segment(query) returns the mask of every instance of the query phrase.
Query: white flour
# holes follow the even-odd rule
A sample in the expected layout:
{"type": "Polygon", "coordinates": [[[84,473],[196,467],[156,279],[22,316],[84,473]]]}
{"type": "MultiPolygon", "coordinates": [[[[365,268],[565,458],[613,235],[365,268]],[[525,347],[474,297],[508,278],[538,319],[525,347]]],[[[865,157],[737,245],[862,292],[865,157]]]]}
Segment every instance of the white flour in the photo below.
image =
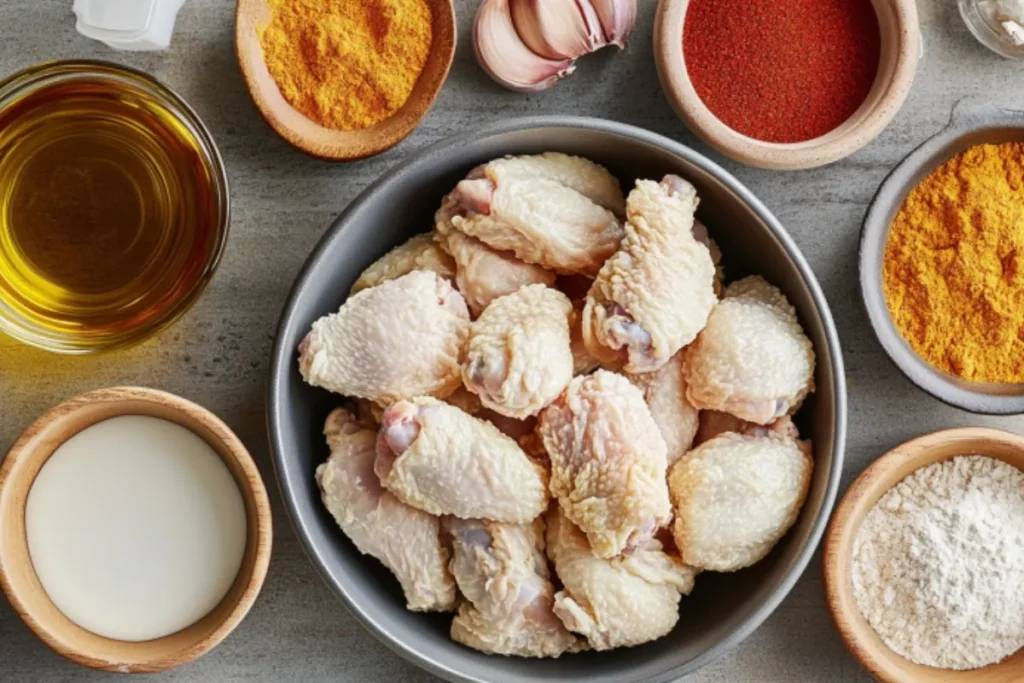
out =
{"type": "Polygon", "coordinates": [[[1001,660],[1024,646],[1024,472],[1005,463],[984,456],[963,456],[917,470],[884,495],[866,516],[854,544],[852,580],[856,601],[862,614],[890,648],[918,664],[958,670],[977,668],[1001,660]]]}

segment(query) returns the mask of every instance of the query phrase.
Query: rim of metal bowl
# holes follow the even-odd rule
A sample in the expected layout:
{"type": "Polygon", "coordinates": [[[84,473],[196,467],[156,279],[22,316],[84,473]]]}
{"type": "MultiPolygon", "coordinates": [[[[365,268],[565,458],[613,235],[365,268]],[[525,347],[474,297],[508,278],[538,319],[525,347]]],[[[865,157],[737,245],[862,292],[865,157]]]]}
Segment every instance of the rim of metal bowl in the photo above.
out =
{"type": "Polygon", "coordinates": [[[373,615],[362,609],[332,576],[323,557],[310,541],[294,498],[287,492],[298,486],[308,486],[308,481],[298,482],[288,476],[280,430],[284,377],[294,370],[294,349],[282,346],[288,329],[293,328],[295,303],[307,286],[328,245],[344,237],[344,227],[350,216],[359,212],[373,200],[378,188],[391,183],[413,167],[417,167],[445,154],[446,150],[497,135],[535,128],[578,128],[626,137],[662,148],[711,173],[752,209],[780,242],[805,282],[822,322],[835,383],[836,422],[833,461],[822,505],[806,542],[794,564],[777,589],[756,612],[726,638],[695,659],[646,680],[660,683],[697,670],[717,659],[747,638],[768,618],[788,595],[809,564],[823,535],[835,501],[842,471],[846,434],[846,393],[845,374],[838,334],[826,299],[812,271],[793,240],[767,207],[725,169],[701,154],[666,137],[629,125],[597,118],[561,116],[539,116],[519,118],[488,125],[438,142],[413,155],[381,176],[357,196],[335,220],[313,250],[301,270],[285,303],[274,343],[268,387],[267,416],[268,434],[276,480],[293,529],[320,575],[367,630],[392,651],[433,674],[452,681],[485,682],[454,670],[444,662],[404,643],[396,641],[380,627],[373,615]]]}
{"type": "Polygon", "coordinates": [[[229,182],[223,159],[211,133],[193,108],[174,90],[153,76],[138,69],[103,60],[70,59],[48,61],[25,68],[0,81],[0,107],[5,106],[8,101],[34,89],[46,87],[65,78],[98,77],[129,83],[144,90],[167,107],[179,122],[197,139],[208,162],[212,185],[219,206],[217,243],[194,285],[158,318],[120,333],[106,336],[96,345],[69,340],[60,335],[48,333],[35,326],[18,324],[22,317],[0,305],[0,332],[29,345],[51,352],[75,355],[100,353],[141,343],[170,326],[184,315],[198,300],[214,276],[226,248],[230,227],[231,208],[229,182]]]}

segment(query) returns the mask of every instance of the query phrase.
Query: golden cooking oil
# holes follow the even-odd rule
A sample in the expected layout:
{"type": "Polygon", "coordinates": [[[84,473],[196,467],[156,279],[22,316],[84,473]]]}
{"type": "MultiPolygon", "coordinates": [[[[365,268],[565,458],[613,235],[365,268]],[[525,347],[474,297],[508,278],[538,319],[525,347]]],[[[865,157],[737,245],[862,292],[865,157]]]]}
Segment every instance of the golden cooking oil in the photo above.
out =
{"type": "Polygon", "coordinates": [[[84,351],[132,342],[176,318],[203,287],[218,259],[226,228],[226,186],[216,153],[169,94],[138,74],[88,64],[71,77],[54,78],[0,102],[0,314],[16,336],[61,350],[84,351]]]}

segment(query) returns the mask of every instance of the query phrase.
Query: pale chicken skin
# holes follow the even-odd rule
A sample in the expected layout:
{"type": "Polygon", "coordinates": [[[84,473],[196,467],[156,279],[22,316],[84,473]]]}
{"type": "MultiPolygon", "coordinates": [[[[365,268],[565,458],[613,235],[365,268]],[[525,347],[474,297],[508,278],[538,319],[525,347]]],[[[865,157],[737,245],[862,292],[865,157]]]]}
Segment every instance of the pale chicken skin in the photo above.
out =
{"type": "Polygon", "coordinates": [[[543,285],[531,285],[495,300],[471,325],[462,375],[465,386],[479,396],[484,406],[504,416],[521,419],[535,415],[559,395],[573,378],[573,359],[570,344],[570,319],[572,308],[569,299],[560,292],[543,285]]]}
{"type": "Polygon", "coordinates": [[[641,179],[628,197],[626,235],[619,250],[603,266],[588,295],[582,328],[585,342],[590,353],[604,363],[624,362],[624,369],[632,374],[656,371],[682,348],[694,340],[704,326],[717,300],[714,290],[715,266],[708,248],[693,237],[693,228],[698,199],[694,187],[677,176],[666,176],[660,183],[641,179]]]}
{"type": "Polygon", "coordinates": [[[569,630],[585,637],[592,648],[598,650],[635,646],[667,635],[678,622],[680,596],[692,592],[696,571],[662,549],[660,542],[651,538],[630,555],[607,559],[596,556],[588,543],[586,536],[556,508],[548,514],[547,553],[564,588],[555,594],[554,611],[569,630]]]}
{"type": "Polygon", "coordinates": [[[469,330],[469,312],[461,295],[448,282],[433,272],[415,271],[351,296],[337,313],[318,319],[299,347],[299,369],[306,383],[341,394],[366,399],[385,405],[400,399],[423,395],[448,396],[461,384],[461,362],[469,330]]]}
{"type": "Polygon", "coordinates": [[[451,634],[453,639],[475,649],[490,653],[528,657],[557,657],[566,652],[580,649],[584,644],[566,629],[553,611],[554,590],[544,550],[544,522],[540,517],[531,524],[510,524],[481,520],[463,520],[446,516],[443,526],[451,539],[453,551],[451,569],[462,594],[466,599],[452,623],[451,634]]]}
{"type": "Polygon", "coordinates": [[[605,260],[616,251],[624,233],[621,220],[623,201],[618,181],[604,168],[588,160],[556,153],[498,159],[474,169],[464,181],[460,182],[451,196],[455,203],[449,223],[458,231],[480,240],[495,250],[513,252],[518,259],[564,274],[578,273],[595,275],[605,260]]]}
{"type": "Polygon", "coordinates": [[[640,391],[623,376],[599,369],[594,374],[575,378],[560,398],[541,413],[538,430],[551,462],[550,489],[568,518],[583,530],[597,556],[606,558],[630,551],[652,537],[657,529],[670,521],[671,511],[666,480],[666,446],[640,391]]]}
{"type": "Polygon", "coordinates": [[[624,375],[641,391],[667,447],[667,463],[669,468],[682,457],[691,447],[698,429],[698,410],[691,405],[686,397],[685,386],[682,375],[682,352],[678,352],[663,366],[654,372],[642,374],[630,374],[624,375]]]}
{"type": "Polygon", "coordinates": [[[456,598],[455,583],[448,567],[449,552],[441,543],[439,518],[403,503],[382,487],[373,469],[376,455],[376,431],[361,423],[352,413],[340,408],[333,411],[326,420],[324,431],[331,453],[330,458],[316,469],[316,478],[324,504],[341,529],[361,553],[374,557],[391,570],[402,586],[409,609],[417,611],[447,611],[455,608],[456,598]]]}
{"type": "Polygon", "coordinates": [[[456,264],[452,257],[441,248],[434,240],[432,234],[424,233],[414,237],[390,251],[375,262],[361,274],[350,290],[350,295],[405,275],[415,270],[431,271],[448,280],[454,280],[456,272],[456,264]]]}
{"type": "Polygon", "coordinates": [[[795,522],[808,492],[813,466],[809,443],[781,437],[775,433],[759,437],[726,432],[706,442],[686,455],[670,471],[669,484],[675,508],[673,535],[683,561],[696,568],[721,572],[732,572],[752,565],[764,558],[795,522]]]}
{"type": "Polygon", "coordinates": [[[479,240],[457,231],[451,224],[454,199],[449,195],[445,199],[435,218],[435,240],[453,259],[456,265],[455,284],[464,297],[474,317],[479,315],[494,300],[502,296],[513,293],[523,286],[533,284],[554,285],[557,274],[538,265],[523,263],[510,252],[494,250],[479,240]]]}
{"type": "Polygon", "coordinates": [[[687,348],[684,359],[684,374],[687,384],[687,395],[693,405],[703,410],[715,410],[732,414],[744,420],[764,425],[795,411],[813,387],[815,358],[812,344],[801,328],[794,309],[782,292],[757,275],[732,283],[726,288],[724,297],[711,313],[707,325],[694,344],[687,348]]]}
{"type": "Polygon", "coordinates": [[[465,519],[485,519],[526,524],[536,518],[546,507],[548,500],[546,469],[528,458],[516,442],[489,423],[478,419],[453,406],[429,397],[421,397],[408,401],[400,401],[390,406],[384,413],[378,438],[375,470],[384,486],[403,502],[433,514],[448,514],[465,519]]]}

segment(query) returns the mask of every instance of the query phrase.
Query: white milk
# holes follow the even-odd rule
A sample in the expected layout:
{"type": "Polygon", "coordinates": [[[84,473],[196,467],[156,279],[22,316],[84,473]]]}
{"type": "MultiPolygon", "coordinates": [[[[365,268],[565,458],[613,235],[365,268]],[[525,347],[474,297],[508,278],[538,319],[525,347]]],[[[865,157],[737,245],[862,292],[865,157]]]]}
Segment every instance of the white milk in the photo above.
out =
{"type": "Polygon", "coordinates": [[[26,506],[27,539],[34,569],[51,600],[71,621],[99,635],[126,641],[144,641],[168,635],[194,623],[211,611],[229,590],[239,570],[246,543],[247,525],[243,499],[231,474],[217,453],[192,431],[168,421],[143,415],[110,418],[77,434],[57,449],[44,465],[31,487],[26,506]]]}

